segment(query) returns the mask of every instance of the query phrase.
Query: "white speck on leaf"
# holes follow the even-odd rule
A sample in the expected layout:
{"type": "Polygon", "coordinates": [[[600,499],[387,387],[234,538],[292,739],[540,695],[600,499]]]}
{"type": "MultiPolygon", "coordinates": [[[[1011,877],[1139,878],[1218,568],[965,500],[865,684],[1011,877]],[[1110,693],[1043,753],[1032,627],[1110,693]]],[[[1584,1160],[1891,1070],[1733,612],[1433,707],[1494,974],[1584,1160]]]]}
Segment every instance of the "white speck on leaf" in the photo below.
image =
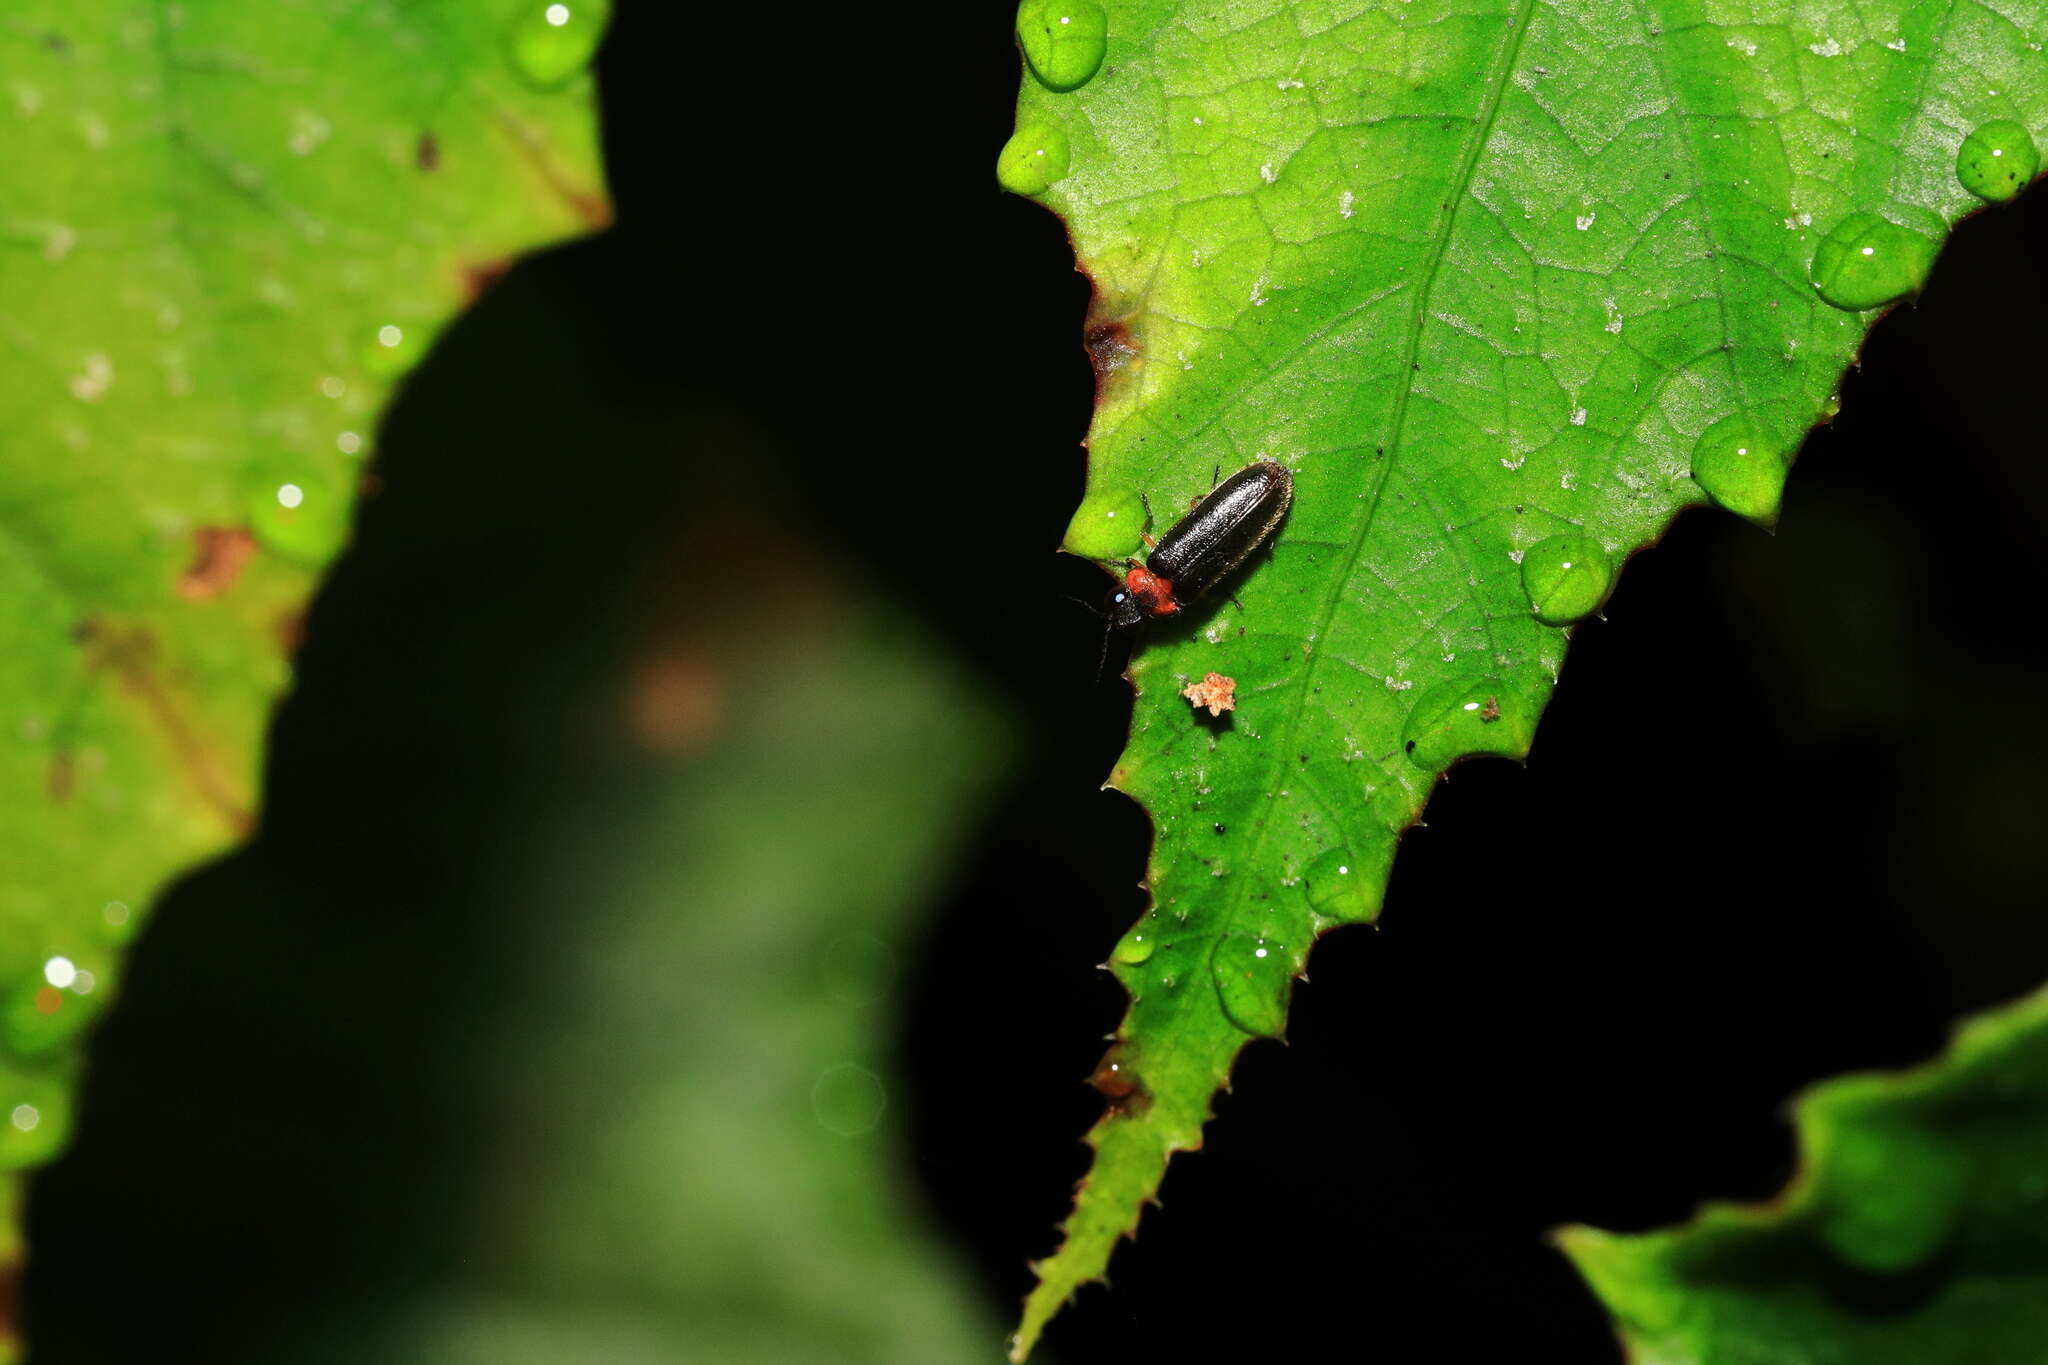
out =
{"type": "Polygon", "coordinates": [[[1808,50],[1818,56],[1830,58],[1841,55],[1843,49],[1837,40],[1830,37],[1819,43],[1810,44],[1808,50]]]}
{"type": "Polygon", "coordinates": [[[1596,220],[1597,215],[1596,211],[1590,211],[1583,215],[1575,217],[1575,225],[1578,231],[1588,231],[1596,220]]]}
{"type": "Polygon", "coordinates": [[[70,379],[69,386],[73,396],[83,402],[98,402],[114,383],[115,371],[110,357],[100,351],[86,355],[81,371],[70,379]]]}
{"type": "Polygon", "coordinates": [[[291,130],[287,140],[289,149],[296,155],[305,156],[317,149],[331,134],[331,125],[317,114],[302,110],[293,114],[291,121],[291,130]]]}

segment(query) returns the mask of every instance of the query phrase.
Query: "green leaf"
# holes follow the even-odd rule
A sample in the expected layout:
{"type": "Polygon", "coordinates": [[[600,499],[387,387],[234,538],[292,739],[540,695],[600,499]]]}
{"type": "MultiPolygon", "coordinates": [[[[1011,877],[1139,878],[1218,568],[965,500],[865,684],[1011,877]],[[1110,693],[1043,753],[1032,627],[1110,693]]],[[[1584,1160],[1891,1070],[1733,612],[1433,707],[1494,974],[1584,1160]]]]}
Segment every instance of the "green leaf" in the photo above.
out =
{"type": "MultiPolygon", "coordinates": [[[[917,925],[1001,758],[994,717],[954,668],[851,573],[786,545],[771,563],[721,553],[733,543],[767,543],[788,526],[751,487],[745,506],[678,510],[683,541],[708,546],[641,587],[665,625],[625,676],[589,666],[551,691],[546,751],[573,756],[528,798],[532,828],[489,873],[508,973],[482,992],[451,1061],[490,1141],[447,1154],[453,1223],[397,1294],[380,1289],[340,1303],[301,1329],[277,1359],[446,1365],[644,1359],[741,1365],[990,1360],[997,1329],[976,1308],[958,1262],[930,1232],[903,1159],[907,1090],[890,1057],[893,1008],[917,925]],[[705,614],[702,605],[769,591],[805,605],[764,632],[753,614],[705,614]],[[622,696],[633,697],[635,747],[605,743],[622,696]]],[[[755,448],[727,445],[753,471],[770,458],[755,448]]]]}
{"type": "Polygon", "coordinates": [[[1685,1229],[1621,1237],[1581,1226],[1563,1231],[1559,1241],[1615,1315],[1633,1359],[1658,1362],[1783,1363],[1933,1361],[1965,1365],[2038,1359],[2048,1336],[2048,991],[1966,1023],[1944,1057],[1914,1072],[1846,1077],[1817,1086],[1797,1101],[1795,1118],[1804,1164],[1792,1187],[1772,1206],[1710,1205],[1685,1229]]]}
{"type": "Polygon", "coordinates": [[[0,1123],[0,1165],[43,1161],[63,1144],[77,1033],[114,994],[121,950],[164,881],[245,834],[257,811],[260,742],[272,704],[287,682],[300,613],[322,567],[340,548],[386,396],[442,326],[519,252],[605,221],[588,75],[531,56],[533,29],[574,30],[586,59],[604,20],[602,2],[319,0],[293,5],[75,4],[34,0],[13,10],[0,41],[0,110],[9,152],[0,180],[0,478],[1,715],[11,740],[0,759],[0,1123]]]}
{"type": "MultiPolygon", "coordinates": [[[[1168,524],[1222,472],[1268,457],[1294,469],[1295,504],[1268,555],[1141,644],[1132,740],[1111,778],[1153,816],[1152,910],[1111,959],[1133,1002],[1101,1081],[1113,1104],[1091,1135],[1096,1162],[1018,1332],[1019,1359],[1073,1288],[1100,1275],[1175,1151],[1192,1148],[1240,1047],[1281,1030],[1289,991],[1319,933],[1376,917],[1395,847],[1445,768],[1463,756],[1524,754],[1562,664],[1572,622],[1597,609],[1620,563],[1690,505],[1712,501],[1768,525],[1804,431],[1833,414],[1835,385],[1880,308],[1917,292],[1947,226],[2001,191],[1965,140],[2031,149],[2048,120],[2048,15],[1978,8],[1487,3],[1120,3],[1108,5],[1101,70],[1069,91],[1027,75],[998,179],[1060,213],[1097,290],[1088,333],[1100,376],[1087,490],[1066,548],[1105,562],[1141,549],[1133,501],[1168,524]],[[1213,671],[1235,680],[1236,711],[1220,726],[1196,720],[1180,690],[1213,671]]],[[[1683,732],[1653,709],[1617,720],[1675,748],[1683,732]]]]}

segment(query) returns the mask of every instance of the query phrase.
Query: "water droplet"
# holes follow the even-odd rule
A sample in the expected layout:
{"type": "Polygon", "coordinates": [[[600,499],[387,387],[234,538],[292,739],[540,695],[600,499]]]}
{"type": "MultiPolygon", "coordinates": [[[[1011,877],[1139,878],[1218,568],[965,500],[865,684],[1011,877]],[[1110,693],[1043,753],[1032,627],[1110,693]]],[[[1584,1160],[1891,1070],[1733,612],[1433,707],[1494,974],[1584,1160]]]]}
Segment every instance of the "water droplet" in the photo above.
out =
{"type": "Polygon", "coordinates": [[[90,968],[102,965],[93,960],[77,961],[73,956],[51,954],[11,986],[0,1005],[0,1035],[12,1056],[23,1058],[41,1056],[78,1035],[99,1012],[105,997],[90,998],[101,977],[90,968]]]}
{"type": "Polygon", "coordinates": [[[1346,849],[1333,847],[1316,856],[1303,870],[1302,879],[1308,904],[1317,914],[1339,922],[1368,922],[1376,918],[1381,907],[1382,880],[1378,869],[1363,864],[1346,849]]]}
{"type": "Polygon", "coordinates": [[[1935,243],[1922,233],[1898,225],[1870,212],[1857,212],[1843,219],[1819,244],[1812,261],[1811,278],[1822,299],[1849,312],[1870,309],[1916,294],[1924,283],[1936,251],[1935,243]]]}
{"type": "Polygon", "coordinates": [[[1292,954],[1273,938],[1242,934],[1226,934],[1218,941],[1211,959],[1211,975],[1224,1013],[1237,1027],[1253,1037],[1277,1037],[1283,1033],[1290,982],[1298,969],[1292,954]]]}
{"type": "Polygon", "coordinates": [[[1117,1042],[1107,1051],[1090,1077],[1088,1082],[1114,1106],[1127,1109],[1143,1090],[1143,1084],[1131,1060],[1131,1049],[1124,1042],[1117,1042]]]}
{"type": "Polygon", "coordinates": [[[1092,78],[1101,65],[1106,48],[1107,16],[1096,0],[1025,0],[1018,10],[1017,35],[1027,64],[1034,77],[1049,90],[1063,92],[1078,88],[1092,78]]]}
{"type": "Polygon", "coordinates": [[[1033,124],[1017,129],[998,156],[997,178],[1000,185],[1010,192],[1026,196],[1039,194],[1068,173],[1070,152],[1068,140],[1063,131],[1050,125],[1033,124]]]}
{"type": "Polygon", "coordinates": [[[1148,915],[1147,920],[1123,936],[1113,948],[1111,956],[1113,961],[1120,964],[1134,966],[1144,963],[1152,956],[1156,946],[1156,932],[1150,924],[1148,915]]]}
{"type": "Polygon", "coordinates": [[[139,925],[139,919],[125,902],[111,901],[104,904],[100,916],[102,927],[100,937],[107,942],[118,944],[129,940],[139,925]]]}
{"type": "Polygon", "coordinates": [[[553,0],[545,4],[528,2],[512,26],[509,40],[513,66],[528,83],[543,90],[562,86],[587,66],[603,35],[608,18],[609,0],[553,0]]]}
{"type": "Polygon", "coordinates": [[[0,1111],[4,1111],[6,1122],[0,1126],[0,1170],[13,1170],[40,1164],[54,1156],[66,1144],[71,1124],[71,1107],[63,1078],[9,1069],[0,1071],[0,1111]]]}
{"type": "Polygon", "coordinates": [[[1815,1175],[1818,1236],[1842,1259],[1865,1271],[1890,1275],[1916,1267],[1941,1251],[1953,1235],[1967,1188],[1967,1172],[1957,1157],[1923,1132],[1896,1122],[1882,1122],[1864,1112],[1835,1128],[1817,1162],[1815,1175]]]}
{"type": "Polygon", "coordinates": [[[819,1075],[812,1088],[813,1114],[821,1127],[838,1136],[853,1137],[868,1133],[878,1125],[887,1103],[886,1089],[880,1077],[871,1070],[851,1063],[842,1063],[827,1068],[819,1075]]]}
{"type": "Polygon", "coordinates": [[[1958,154],[1956,173],[1962,186],[1987,201],[2002,202],[2015,198],[2039,171],[2039,153],[2025,126],[2009,120],[1995,120],[1979,126],[1963,142],[1958,154]]]}
{"type": "Polygon", "coordinates": [[[1603,547],[1593,538],[1577,534],[1562,534],[1546,538],[1525,552],[1521,564],[1522,582],[1536,620],[1559,627],[1581,619],[1596,610],[1605,599],[1613,580],[1613,563],[1603,547]]]}
{"type": "Polygon", "coordinates": [[[1691,471],[1693,479],[1720,506],[1765,527],[1776,524],[1786,475],[1786,462],[1774,444],[1762,440],[1750,419],[1737,414],[1714,424],[1700,438],[1694,448],[1691,471]]]}
{"type": "Polygon", "coordinates": [[[1145,526],[1145,508],[1136,490],[1120,489],[1088,496],[1083,500],[1070,521],[1063,540],[1063,547],[1068,553],[1100,561],[1119,561],[1137,552],[1145,526]]]}
{"type": "Polygon", "coordinates": [[[361,364],[372,374],[382,378],[393,378],[411,369],[424,356],[429,339],[428,329],[422,326],[385,323],[375,328],[360,352],[361,364]]]}
{"type": "Polygon", "coordinates": [[[1421,694],[1411,711],[1403,731],[1403,747],[1410,762],[1427,771],[1440,771],[1461,758],[1488,755],[1520,759],[1527,754],[1533,727],[1532,708],[1498,677],[1443,683],[1421,694]]]}
{"type": "Polygon", "coordinates": [[[265,461],[250,475],[246,505],[250,531],[270,550],[311,563],[322,563],[343,545],[349,529],[350,508],[344,485],[328,478],[306,463],[295,461],[265,461]]]}

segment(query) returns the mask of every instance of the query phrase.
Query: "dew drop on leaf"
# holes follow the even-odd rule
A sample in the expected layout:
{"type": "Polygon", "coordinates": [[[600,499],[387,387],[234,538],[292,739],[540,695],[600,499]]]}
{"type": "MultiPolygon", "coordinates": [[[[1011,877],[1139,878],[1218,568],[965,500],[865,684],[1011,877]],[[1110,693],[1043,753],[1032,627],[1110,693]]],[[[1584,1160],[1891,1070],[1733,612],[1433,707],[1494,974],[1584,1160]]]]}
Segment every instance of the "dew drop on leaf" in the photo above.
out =
{"type": "Polygon", "coordinates": [[[1978,127],[1964,140],[1958,153],[1956,175],[1965,189],[1988,201],[2003,202],[2015,198],[2039,171],[2039,153],[2025,126],[2010,120],[1993,120],[1978,127]]]}
{"type": "Polygon", "coordinates": [[[1289,987],[1297,967],[1292,953],[1272,937],[1234,933],[1221,936],[1211,957],[1211,974],[1223,1012],[1235,1026],[1253,1037],[1278,1037],[1284,1028],[1289,987]]]}
{"type": "Polygon", "coordinates": [[[1547,625],[1568,625],[1594,612],[1605,599],[1613,580],[1612,561],[1601,544],[1586,535],[1564,534],[1547,538],[1525,552],[1521,566],[1522,580],[1534,617],[1547,625]]]}
{"type": "Polygon", "coordinates": [[[1123,936],[1111,951],[1112,960],[1118,964],[1134,966],[1144,963],[1152,956],[1156,946],[1156,934],[1148,922],[1141,924],[1123,936]]]}
{"type": "Polygon", "coordinates": [[[868,1133],[878,1125],[887,1103],[886,1088],[879,1075],[864,1067],[849,1062],[827,1067],[817,1078],[812,1087],[813,1114],[820,1126],[837,1136],[854,1137],[868,1133]]]}
{"type": "Polygon", "coordinates": [[[999,155],[997,169],[998,182],[1005,190],[1022,195],[1038,194],[1066,175],[1069,167],[1070,147],[1065,133],[1058,128],[1043,124],[1030,124],[1016,130],[999,155]]]}
{"type": "Polygon", "coordinates": [[[1461,758],[1484,755],[1520,758],[1527,752],[1534,725],[1529,706],[1498,677],[1445,683],[1424,692],[1415,702],[1403,730],[1403,747],[1410,762],[1427,771],[1438,772],[1461,758]]]}
{"type": "Polygon", "coordinates": [[[15,1170],[45,1162],[67,1143],[71,1122],[71,1108],[64,1078],[9,1066],[0,1068],[0,1170],[15,1170]]]}
{"type": "Polygon", "coordinates": [[[382,378],[393,378],[411,369],[424,355],[428,339],[426,329],[416,326],[385,322],[373,328],[360,353],[361,363],[370,373],[382,378]]]}
{"type": "Polygon", "coordinates": [[[39,1057],[79,1034],[99,1013],[107,994],[96,990],[105,969],[97,956],[83,958],[66,954],[51,955],[10,986],[0,1009],[0,1039],[14,1058],[39,1057]]]}
{"type": "Polygon", "coordinates": [[[1096,0],[1025,0],[1018,10],[1017,34],[1028,68],[1041,85],[1054,92],[1069,92],[1087,83],[1101,66],[1106,48],[1107,16],[1096,0]]]}
{"type": "Polygon", "coordinates": [[[1084,499],[1068,525],[1062,545],[1070,554],[1101,561],[1121,560],[1137,551],[1145,526],[1145,510],[1138,493],[1126,489],[1094,495],[1084,499]]]}
{"type": "Polygon", "coordinates": [[[1954,1232],[1960,1214],[1966,1174],[1958,1154],[1905,1125],[1887,1124],[1872,1126],[1842,1126],[1831,1134],[1825,1161],[1821,1164],[1817,1233],[1840,1258],[1869,1273],[1894,1274],[1914,1268],[1942,1250],[1954,1232]]]}
{"type": "Polygon", "coordinates": [[[528,0],[513,25],[509,39],[513,67],[526,82],[541,90],[561,87],[588,65],[606,28],[609,0],[528,0]]]}
{"type": "Polygon", "coordinates": [[[1302,874],[1306,898],[1313,911],[1328,919],[1346,923],[1371,921],[1379,913],[1381,897],[1378,869],[1361,863],[1347,848],[1332,848],[1324,851],[1311,860],[1302,874]]]}
{"type": "Polygon", "coordinates": [[[307,462],[280,460],[261,463],[248,480],[245,505],[251,531],[268,550],[312,563],[322,562],[342,545],[349,529],[350,499],[344,485],[324,475],[307,462]]]}
{"type": "Polygon", "coordinates": [[[1823,300],[1844,310],[1857,311],[1873,308],[1916,294],[1923,285],[1937,249],[1933,240],[1921,233],[1899,225],[1868,211],[1849,214],[1821,241],[1815,252],[1810,277],[1823,300]]]}
{"type": "Polygon", "coordinates": [[[1720,506],[1761,525],[1771,526],[1777,519],[1786,476],[1786,462],[1774,447],[1761,440],[1752,421],[1738,414],[1719,421],[1702,434],[1693,451],[1691,470],[1693,479],[1720,506]]]}

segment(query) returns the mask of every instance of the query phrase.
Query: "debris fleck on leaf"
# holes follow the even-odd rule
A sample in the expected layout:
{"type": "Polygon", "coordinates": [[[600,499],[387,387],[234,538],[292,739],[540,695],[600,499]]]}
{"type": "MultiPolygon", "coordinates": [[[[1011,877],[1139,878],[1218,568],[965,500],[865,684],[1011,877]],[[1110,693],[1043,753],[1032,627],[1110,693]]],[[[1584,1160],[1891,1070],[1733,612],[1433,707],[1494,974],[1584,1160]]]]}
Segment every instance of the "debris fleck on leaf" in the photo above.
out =
{"type": "Polygon", "coordinates": [[[1235,679],[1212,671],[1199,681],[1190,684],[1181,691],[1196,709],[1206,708],[1212,717],[1235,709],[1235,679]]]}

